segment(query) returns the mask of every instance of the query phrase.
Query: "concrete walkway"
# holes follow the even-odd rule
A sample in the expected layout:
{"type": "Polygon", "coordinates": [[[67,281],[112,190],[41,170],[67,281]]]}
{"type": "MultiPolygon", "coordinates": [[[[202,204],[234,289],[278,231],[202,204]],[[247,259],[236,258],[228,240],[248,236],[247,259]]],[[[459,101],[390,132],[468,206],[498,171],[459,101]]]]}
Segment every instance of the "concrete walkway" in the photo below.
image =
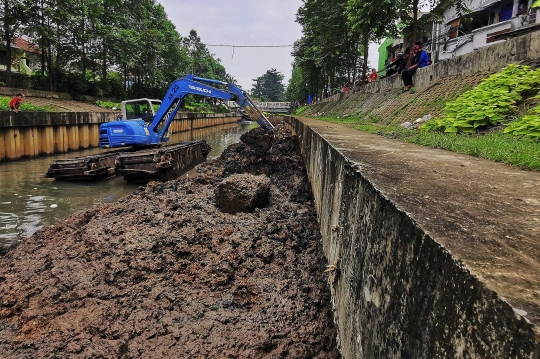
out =
{"type": "Polygon", "coordinates": [[[309,118],[298,118],[319,134],[351,161],[360,165],[363,175],[400,209],[409,214],[431,237],[442,245],[490,289],[509,302],[517,314],[524,317],[534,324],[537,340],[540,340],[540,173],[525,171],[503,164],[451,152],[398,141],[362,132],[343,126],[309,118]]]}

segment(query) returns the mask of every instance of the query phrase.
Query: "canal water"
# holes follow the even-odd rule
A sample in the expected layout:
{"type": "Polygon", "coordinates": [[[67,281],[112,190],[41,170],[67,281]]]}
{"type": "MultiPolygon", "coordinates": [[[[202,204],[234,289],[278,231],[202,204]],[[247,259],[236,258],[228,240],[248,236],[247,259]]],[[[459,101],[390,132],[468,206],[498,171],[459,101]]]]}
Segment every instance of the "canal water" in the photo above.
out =
{"type": "MultiPolygon", "coordinates": [[[[98,182],[71,182],[57,181],[43,177],[52,161],[60,159],[77,157],[104,151],[98,148],[17,161],[0,163],[0,252],[23,238],[30,236],[41,227],[53,224],[59,220],[79,210],[85,209],[99,203],[113,202],[126,195],[135,191],[141,184],[135,184],[127,183],[120,177],[98,182]]],[[[241,135],[257,125],[247,125],[230,124],[173,134],[169,143],[173,143],[205,139],[212,148],[208,158],[218,157],[226,147],[239,141],[241,135]]]]}

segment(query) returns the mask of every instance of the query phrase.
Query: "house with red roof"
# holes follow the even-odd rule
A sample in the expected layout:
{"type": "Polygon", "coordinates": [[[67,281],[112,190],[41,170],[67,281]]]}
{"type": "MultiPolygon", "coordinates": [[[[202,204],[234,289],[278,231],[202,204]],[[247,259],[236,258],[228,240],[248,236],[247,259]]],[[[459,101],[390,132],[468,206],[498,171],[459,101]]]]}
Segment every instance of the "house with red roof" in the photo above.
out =
{"type": "MultiPolygon", "coordinates": [[[[29,75],[40,67],[41,55],[41,49],[35,44],[22,37],[14,38],[11,44],[12,50],[11,63],[12,73],[19,73],[29,75]]],[[[0,44],[0,71],[6,71],[8,62],[5,41],[0,44]]]]}

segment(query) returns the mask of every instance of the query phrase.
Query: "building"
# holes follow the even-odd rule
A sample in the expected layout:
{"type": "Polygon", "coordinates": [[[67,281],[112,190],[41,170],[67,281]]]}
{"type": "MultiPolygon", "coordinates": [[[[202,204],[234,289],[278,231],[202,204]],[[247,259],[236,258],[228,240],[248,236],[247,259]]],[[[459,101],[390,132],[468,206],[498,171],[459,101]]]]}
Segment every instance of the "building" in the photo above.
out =
{"type": "Polygon", "coordinates": [[[433,38],[436,39],[437,55],[436,60],[440,61],[471,52],[504,40],[504,37],[514,32],[519,33],[526,29],[537,29],[537,10],[531,10],[531,0],[466,0],[465,4],[471,12],[465,16],[460,16],[457,12],[456,7],[451,7],[443,12],[443,22],[434,26],[433,38]]]}
{"type": "Polygon", "coordinates": [[[385,68],[389,61],[389,59],[393,58],[394,54],[394,51],[392,51],[393,44],[394,40],[390,38],[386,38],[381,44],[378,49],[379,56],[378,61],[378,68],[377,68],[379,75],[384,75],[386,71],[385,68]]]}
{"type": "MultiPolygon", "coordinates": [[[[11,63],[11,69],[13,73],[17,73],[29,75],[40,67],[41,55],[41,51],[38,46],[21,37],[13,39],[11,46],[12,50],[11,63]]],[[[6,45],[4,41],[0,46],[0,72],[6,72],[8,63],[6,45]]]]}
{"type": "MultiPolygon", "coordinates": [[[[465,0],[465,6],[471,11],[464,15],[459,14],[455,6],[445,9],[442,15],[442,21],[431,14],[419,12],[418,19],[417,41],[421,42],[423,48],[428,54],[433,62],[445,60],[477,50],[504,40],[510,36],[515,36],[523,32],[540,30],[540,16],[538,9],[531,9],[532,0],[465,0]]],[[[380,66],[386,59],[411,46],[410,36],[411,31],[410,25],[403,28],[401,39],[393,39],[393,45],[389,46],[388,38],[383,44],[386,50],[379,49],[379,70],[384,69],[380,66]],[[381,61],[384,51],[388,54],[381,61]]]]}

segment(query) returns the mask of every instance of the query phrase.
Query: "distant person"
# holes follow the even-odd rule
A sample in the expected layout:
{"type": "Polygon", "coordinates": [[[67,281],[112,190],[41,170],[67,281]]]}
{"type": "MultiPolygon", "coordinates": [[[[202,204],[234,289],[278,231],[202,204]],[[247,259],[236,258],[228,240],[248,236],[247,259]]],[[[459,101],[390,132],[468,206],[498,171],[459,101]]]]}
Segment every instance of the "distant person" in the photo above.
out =
{"type": "Polygon", "coordinates": [[[10,101],[9,106],[12,111],[16,113],[20,112],[19,108],[24,101],[25,96],[22,94],[19,93],[10,101]]]}
{"type": "Polygon", "coordinates": [[[370,82],[376,82],[378,78],[378,75],[375,68],[373,68],[368,80],[370,82]]]}
{"type": "Polygon", "coordinates": [[[406,61],[405,59],[404,61],[403,54],[399,52],[396,59],[386,67],[386,72],[385,77],[389,77],[397,73],[399,68],[402,63],[406,61]]]}
{"type": "Polygon", "coordinates": [[[410,53],[410,49],[408,46],[405,51],[403,61],[401,61],[397,68],[397,73],[400,74],[406,69],[409,62],[410,53]]]}

